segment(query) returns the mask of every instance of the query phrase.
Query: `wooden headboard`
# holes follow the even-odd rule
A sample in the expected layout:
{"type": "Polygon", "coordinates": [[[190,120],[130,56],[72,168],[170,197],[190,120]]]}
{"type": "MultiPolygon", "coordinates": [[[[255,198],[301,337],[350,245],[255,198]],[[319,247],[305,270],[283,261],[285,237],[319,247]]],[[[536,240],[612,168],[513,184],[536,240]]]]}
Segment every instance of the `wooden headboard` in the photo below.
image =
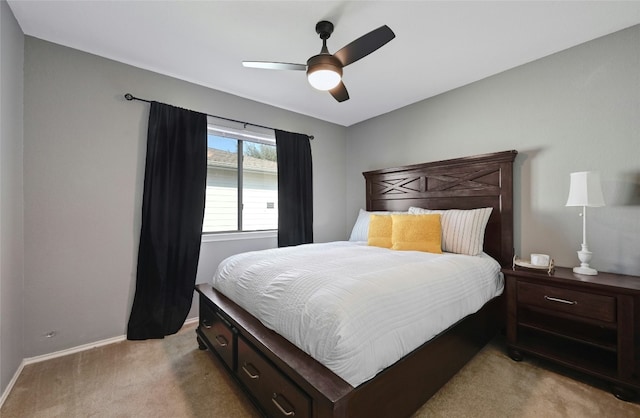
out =
{"type": "Polygon", "coordinates": [[[485,232],[484,251],[496,259],[504,266],[511,266],[514,251],[513,246],[513,162],[517,154],[515,150],[494,153],[378,170],[363,173],[366,180],[366,210],[371,211],[404,211],[412,206],[433,209],[472,209],[486,207],[494,207],[485,232]]]}

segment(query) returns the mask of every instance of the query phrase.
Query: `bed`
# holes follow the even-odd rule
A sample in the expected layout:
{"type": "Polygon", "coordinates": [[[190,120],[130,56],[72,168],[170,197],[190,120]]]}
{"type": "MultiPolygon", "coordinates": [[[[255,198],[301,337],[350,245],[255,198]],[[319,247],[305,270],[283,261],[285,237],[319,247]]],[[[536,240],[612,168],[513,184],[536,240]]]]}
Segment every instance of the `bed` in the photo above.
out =
{"type": "MultiPolygon", "coordinates": [[[[196,331],[199,348],[209,349],[219,357],[229,372],[260,410],[267,416],[324,417],[406,417],[411,415],[488,342],[504,324],[504,308],[502,296],[494,297],[480,309],[460,319],[430,340],[421,344],[383,370],[363,379],[342,378],[291,342],[266,326],[238,303],[234,302],[209,284],[201,284],[196,287],[200,300],[200,322],[196,331]]],[[[517,151],[495,153],[366,172],[366,211],[407,211],[410,207],[427,208],[432,210],[492,208],[484,236],[483,251],[503,266],[510,265],[513,255],[513,164],[517,151]]]]}

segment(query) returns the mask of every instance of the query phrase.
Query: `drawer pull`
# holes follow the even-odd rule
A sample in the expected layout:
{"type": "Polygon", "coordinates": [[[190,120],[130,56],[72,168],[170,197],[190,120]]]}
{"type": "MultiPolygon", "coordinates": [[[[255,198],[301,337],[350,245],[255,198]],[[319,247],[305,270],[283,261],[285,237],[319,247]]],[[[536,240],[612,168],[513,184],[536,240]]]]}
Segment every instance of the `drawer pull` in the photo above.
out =
{"type": "Polygon", "coordinates": [[[250,363],[244,363],[242,367],[243,371],[252,379],[258,379],[260,375],[258,370],[250,363]],[[248,367],[249,367],[256,371],[253,374],[249,369],[248,371],[248,367]]]}
{"type": "Polygon", "coordinates": [[[288,404],[290,405],[289,403],[283,395],[280,395],[276,393],[273,393],[272,401],[274,405],[278,408],[283,415],[288,416],[294,416],[296,411],[292,408],[288,411],[278,402],[277,398],[280,397],[288,404]]]}
{"type": "Polygon", "coordinates": [[[215,339],[221,347],[225,347],[228,345],[228,341],[226,339],[223,335],[216,335],[215,339]]]}
{"type": "Polygon", "coordinates": [[[569,300],[552,297],[546,296],[545,294],[544,299],[549,301],[562,303],[571,305],[575,305],[579,302],[575,301],[571,301],[569,300]]]}
{"type": "Polygon", "coordinates": [[[212,323],[207,319],[203,319],[202,322],[202,326],[207,329],[211,329],[212,325],[212,323]]]}

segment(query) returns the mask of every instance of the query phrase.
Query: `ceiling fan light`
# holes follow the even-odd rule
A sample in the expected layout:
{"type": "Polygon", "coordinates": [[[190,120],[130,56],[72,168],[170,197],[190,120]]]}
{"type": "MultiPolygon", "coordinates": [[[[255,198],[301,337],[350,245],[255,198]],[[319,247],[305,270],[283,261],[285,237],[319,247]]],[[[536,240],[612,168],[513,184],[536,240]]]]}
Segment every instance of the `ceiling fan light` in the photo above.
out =
{"type": "Polygon", "coordinates": [[[332,69],[319,69],[314,71],[309,71],[307,75],[308,76],[308,80],[311,86],[319,90],[324,91],[331,90],[339,84],[341,80],[341,75],[332,69]]]}
{"type": "Polygon", "coordinates": [[[341,82],[342,72],[342,67],[340,61],[332,55],[326,53],[322,53],[310,58],[307,62],[307,75],[309,83],[315,88],[322,91],[330,90],[337,86],[341,82]]]}

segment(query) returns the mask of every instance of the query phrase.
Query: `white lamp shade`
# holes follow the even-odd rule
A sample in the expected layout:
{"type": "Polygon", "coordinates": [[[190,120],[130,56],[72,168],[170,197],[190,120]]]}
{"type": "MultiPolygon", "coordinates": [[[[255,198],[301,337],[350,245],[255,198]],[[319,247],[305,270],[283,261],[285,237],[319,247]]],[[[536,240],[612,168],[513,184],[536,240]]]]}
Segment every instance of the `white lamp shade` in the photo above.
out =
{"type": "Polygon", "coordinates": [[[339,84],[341,80],[341,76],[336,72],[332,70],[328,69],[322,69],[308,73],[308,80],[312,87],[324,91],[329,90],[335,87],[339,84]]]}
{"type": "Polygon", "coordinates": [[[576,172],[570,174],[570,190],[566,206],[579,206],[598,207],[605,206],[605,204],[602,192],[599,174],[598,172],[576,172]]]}

